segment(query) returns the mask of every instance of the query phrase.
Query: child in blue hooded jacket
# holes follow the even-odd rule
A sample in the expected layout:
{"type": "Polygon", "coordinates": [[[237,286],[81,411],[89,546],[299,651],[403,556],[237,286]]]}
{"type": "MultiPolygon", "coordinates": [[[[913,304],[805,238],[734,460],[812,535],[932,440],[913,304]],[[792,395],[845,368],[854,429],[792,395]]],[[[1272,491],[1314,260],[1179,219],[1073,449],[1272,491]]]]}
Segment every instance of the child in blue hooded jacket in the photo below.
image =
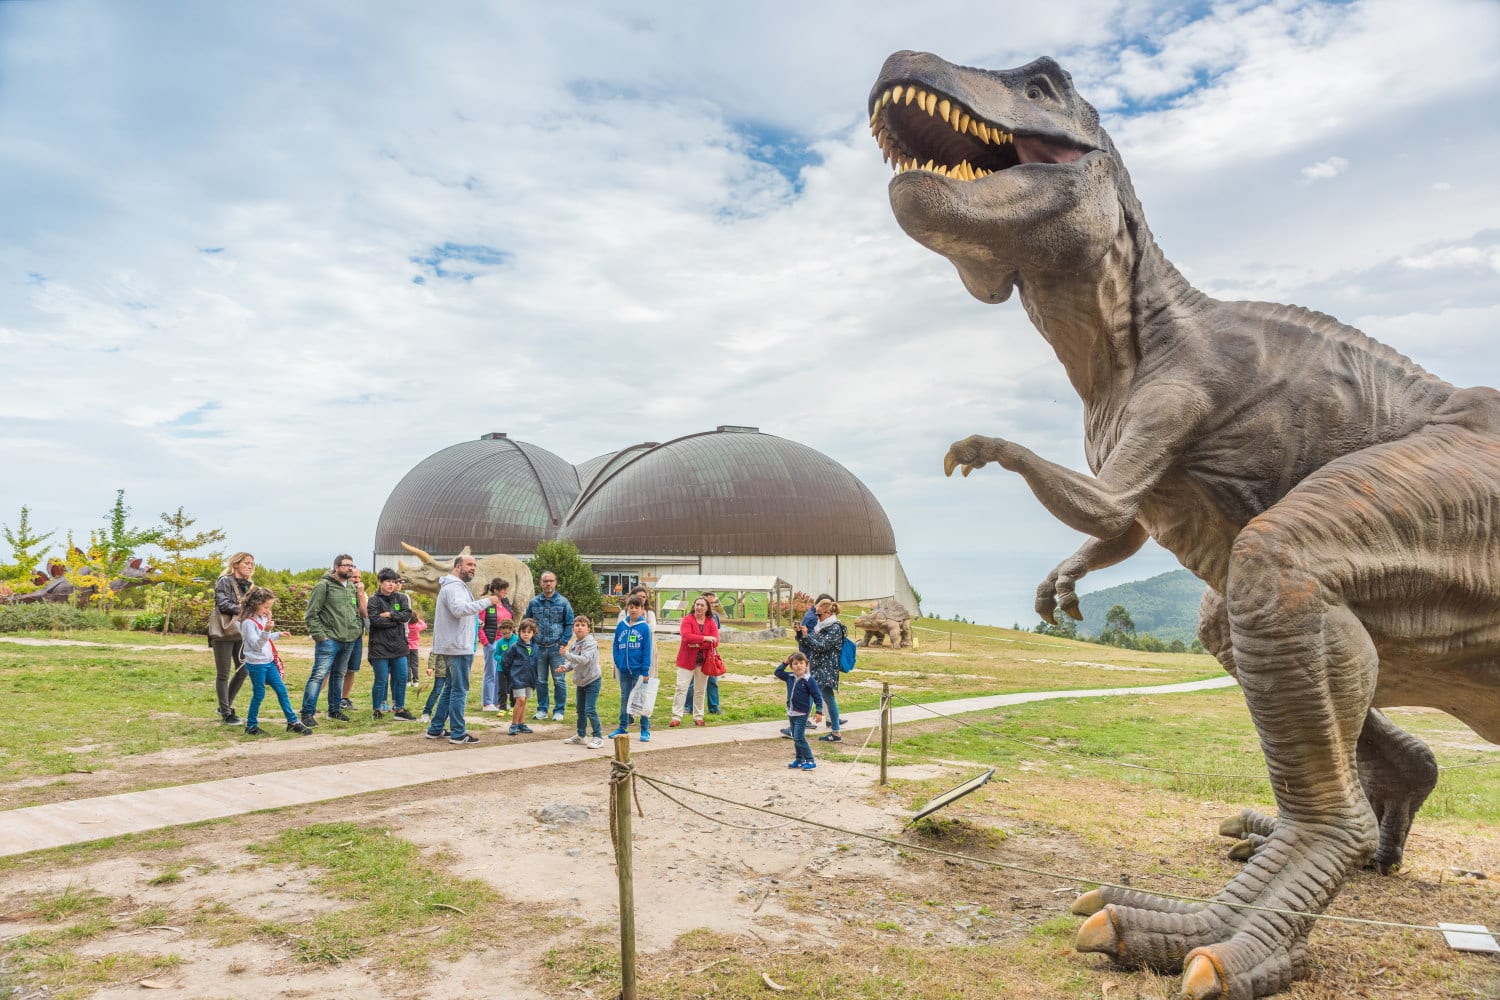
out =
{"type": "Polygon", "coordinates": [[[795,749],[795,759],[786,766],[791,769],[813,770],[816,766],[810,745],[805,736],[810,711],[816,706],[818,711],[813,715],[814,720],[822,721],[823,698],[817,683],[809,671],[809,661],[804,653],[798,651],[792,653],[783,664],[777,665],[774,675],[787,684],[787,711],[795,749]]]}
{"type": "MultiPolygon", "coordinates": [[[[627,734],[634,717],[628,713],[627,708],[631,694],[638,684],[647,683],[654,675],[652,650],[653,638],[650,627],[645,617],[645,598],[636,594],[628,599],[626,609],[626,620],[617,624],[614,637],[613,656],[621,687],[619,726],[610,737],[627,734]]],[[[649,716],[640,716],[640,738],[642,742],[650,742],[650,729],[649,716]]]]}
{"type": "Polygon", "coordinates": [[[513,645],[504,652],[499,671],[508,676],[510,684],[510,695],[514,703],[509,735],[533,732],[525,723],[525,706],[537,684],[548,682],[541,676],[540,647],[535,640],[538,629],[536,620],[528,618],[522,621],[517,629],[518,637],[513,645]]]}

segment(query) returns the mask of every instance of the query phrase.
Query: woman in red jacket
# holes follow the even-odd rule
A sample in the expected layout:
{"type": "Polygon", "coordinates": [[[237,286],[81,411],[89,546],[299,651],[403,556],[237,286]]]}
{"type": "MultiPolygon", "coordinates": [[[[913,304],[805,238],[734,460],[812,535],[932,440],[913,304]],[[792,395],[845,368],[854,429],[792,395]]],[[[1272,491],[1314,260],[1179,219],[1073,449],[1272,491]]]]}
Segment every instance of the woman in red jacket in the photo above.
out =
{"type": "Polygon", "coordinates": [[[691,709],[695,725],[705,725],[703,707],[706,702],[706,683],[703,671],[703,663],[709,652],[715,649],[719,641],[719,628],[710,611],[707,599],[700,596],[694,601],[691,613],[683,618],[680,624],[681,643],[676,658],[676,681],[670,727],[680,726],[689,685],[693,690],[693,702],[691,709]]]}

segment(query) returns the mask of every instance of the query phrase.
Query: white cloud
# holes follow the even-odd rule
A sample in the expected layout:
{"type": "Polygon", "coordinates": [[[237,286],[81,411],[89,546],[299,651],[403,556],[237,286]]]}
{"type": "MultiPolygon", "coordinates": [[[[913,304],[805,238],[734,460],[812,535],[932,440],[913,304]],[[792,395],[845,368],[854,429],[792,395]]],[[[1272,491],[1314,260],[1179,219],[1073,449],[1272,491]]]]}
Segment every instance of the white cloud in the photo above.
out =
{"type": "Polygon", "coordinates": [[[1305,183],[1331,179],[1345,172],[1349,166],[1349,161],[1340,156],[1334,156],[1315,163],[1302,168],[1300,173],[1305,183]]]}
{"type": "MultiPolygon", "coordinates": [[[[1011,437],[1056,460],[1082,468],[1081,409],[1052,354],[1016,303],[987,308],[964,293],[950,264],[906,239],[889,215],[883,168],[861,124],[866,90],[888,51],[924,47],[962,64],[1004,67],[1054,53],[1110,117],[1158,235],[1195,278],[1217,293],[1318,295],[1315,304],[1386,323],[1380,281],[1420,273],[1393,261],[1442,259],[1443,301],[1405,320],[1417,356],[1439,357],[1444,325],[1491,294],[1480,230],[1500,226],[1493,166],[1500,142],[1472,124],[1496,100],[1494,8],[1456,0],[1426,5],[1225,3],[1192,17],[1177,4],[1035,3],[1013,6],[990,34],[993,4],[871,13],[859,5],[661,6],[645,16],[622,4],[428,7],[379,20],[312,3],[196,8],[193,19],[121,15],[111,4],[1,5],[0,174],[13,207],[0,241],[0,414],[14,430],[0,444],[0,521],[27,502],[41,525],[89,527],[123,486],[140,513],[186,507],[271,564],[306,564],[364,546],[389,488],[420,458],[457,440],[500,429],[578,462],[637,440],[660,440],[723,423],[753,424],[824,450],[863,477],[887,507],[913,580],[937,609],[997,621],[1026,620],[1035,582],[1080,541],[1045,515],[1022,482],[997,470],[945,481],[938,465],[948,442],[976,431],[1011,437]],[[1284,180],[1332,147],[1360,166],[1335,184],[1298,188],[1284,180]],[[1444,74],[1413,74],[1410,62],[1442,54],[1444,74]],[[1434,161],[1452,189],[1433,192],[1434,161]]],[[[1164,555],[1146,553],[1102,580],[1159,572],[1164,555]]]]}

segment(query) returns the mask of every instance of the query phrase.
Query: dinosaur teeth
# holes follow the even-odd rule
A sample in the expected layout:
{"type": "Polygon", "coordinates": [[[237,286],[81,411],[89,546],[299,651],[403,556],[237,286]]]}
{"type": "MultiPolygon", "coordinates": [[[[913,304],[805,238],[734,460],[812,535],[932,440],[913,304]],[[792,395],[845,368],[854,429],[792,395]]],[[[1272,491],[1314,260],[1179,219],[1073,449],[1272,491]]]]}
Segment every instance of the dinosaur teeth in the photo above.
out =
{"type": "Polygon", "coordinates": [[[892,99],[890,103],[894,104],[900,102],[904,94],[904,89],[902,86],[898,85],[890,91],[892,99]]]}
{"type": "Polygon", "coordinates": [[[960,119],[955,119],[955,126],[958,131],[962,133],[967,133],[970,129],[972,118],[967,114],[963,114],[960,119]]]}
{"type": "Polygon", "coordinates": [[[950,116],[951,106],[949,100],[943,99],[938,102],[937,107],[939,117],[946,122],[950,116]]]}

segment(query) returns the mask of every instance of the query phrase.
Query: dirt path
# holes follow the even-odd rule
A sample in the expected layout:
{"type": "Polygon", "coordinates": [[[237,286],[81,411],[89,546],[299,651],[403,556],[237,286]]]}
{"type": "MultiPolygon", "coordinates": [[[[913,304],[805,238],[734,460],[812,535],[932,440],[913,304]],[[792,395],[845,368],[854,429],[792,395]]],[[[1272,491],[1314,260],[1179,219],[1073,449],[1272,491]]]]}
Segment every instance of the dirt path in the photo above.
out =
{"type": "MultiPolygon", "coordinates": [[[[593,756],[603,759],[607,751],[590,751],[555,739],[406,756],[351,761],[34,806],[6,811],[0,835],[0,857],[269,809],[295,806],[464,777],[521,770],[593,756]]],[[[1014,693],[933,703],[927,707],[946,714],[973,712],[1036,701],[1086,697],[1132,696],[1191,692],[1234,685],[1231,677],[1150,687],[1014,693]]],[[[653,756],[664,750],[777,738],[782,723],[771,721],[727,726],[659,730],[651,744],[637,744],[636,753],[653,756]]],[[[845,731],[865,731],[879,724],[878,711],[853,712],[845,718],[845,731]]],[[[919,706],[899,705],[893,709],[893,723],[929,721],[935,716],[919,706]]]]}

